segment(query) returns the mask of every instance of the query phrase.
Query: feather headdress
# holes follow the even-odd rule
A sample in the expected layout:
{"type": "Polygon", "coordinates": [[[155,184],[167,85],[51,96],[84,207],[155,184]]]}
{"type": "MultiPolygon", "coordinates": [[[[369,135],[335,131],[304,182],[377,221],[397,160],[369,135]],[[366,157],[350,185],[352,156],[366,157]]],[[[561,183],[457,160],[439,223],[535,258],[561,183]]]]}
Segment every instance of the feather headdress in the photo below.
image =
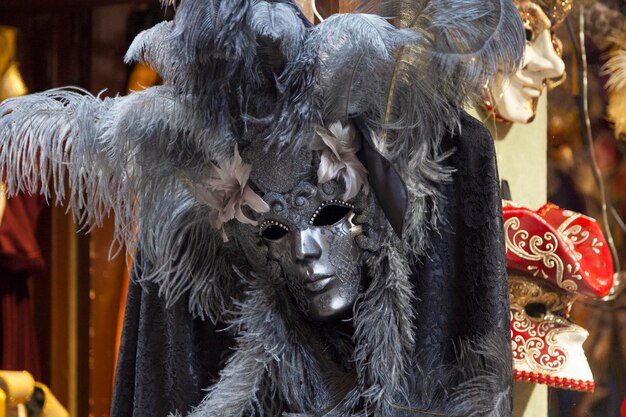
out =
{"type": "Polygon", "coordinates": [[[358,368],[355,385],[329,415],[349,415],[358,408],[385,413],[406,385],[406,372],[414,339],[408,259],[426,249],[425,232],[436,224],[438,186],[452,175],[438,147],[445,132],[458,131],[462,107],[499,71],[514,71],[520,63],[524,45],[523,28],[512,0],[461,0],[365,1],[359,14],[333,15],[314,28],[291,1],[239,0],[183,0],[178,6],[175,19],[141,33],[130,46],[125,61],[146,63],[160,74],[165,84],[123,97],[102,99],[79,89],[58,89],[7,101],[0,105],[0,176],[5,178],[9,192],[40,192],[59,203],[66,200],[79,221],[88,226],[100,224],[104,216],[114,212],[116,238],[141,254],[135,266],[141,271],[140,280],[155,282],[170,305],[187,293],[191,312],[214,320],[230,320],[238,335],[238,348],[194,415],[238,416],[275,409],[263,402],[263,393],[304,409],[320,409],[315,396],[298,381],[321,381],[310,347],[303,343],[311,329],[293,320],[285,300],[276,296],[274,283],[250,282],[242,275],[246,262],[236,238],[224,243],[223,235],[236,237],[239,225],[233,218],[251,222],[250,214],[268,209],[247,183],[254,175],[254,149],[273,152],[290,162],[303,149],[320,149],[324,166],[319,175],[345,182],[347,193],[364,186],[364,169],[354,156],[356,149],[341,128],[357,118],[405,183],[408,196],[402,242],[389,233],[379,254],[368,262],[374,279],[355,312],[354,361],[358,368]],[[365,323],[387,324],[385,331],[372,332],[365,323]]]}
{"type": "Polygon", "coordinates": [[[0,108],[0,173],[6,180],[8,191],[40,192],[60,203],[67,197],[73,212],[84,225],[99,224],[112,209],[115,216],[117,239],[131,248],[137,241],[147,265],[142,274],[145,280],[157,280],[168,270],[174,278],[160,288],[173,303],[185,290],[194,292],[192,311],[216,318],[223,301],[197,304],[199,293],[214,284],[216,264],[196,260],[187,268],[174,267],[171,262],[198,249],[211,254],[221,246],[220,232],[211,227],[211,208],[194,197],[194,190],[213,167],[231,163],[236,142],[246,135],[286,153],[310,144],[317,127],[362,117],[369,129],[384,139],[383,153],[398,169],[408,186],[413,216],[406,217],[405,230],[408,245],[419,252],[424,246],[422,229],[432,224],[436,193],[433,185],[449,176],[435,149],[443,132],[457,128],[460,108],[497,70],[514,70],[523,52],[523,30],[511,0],[468,1],[439,0],[364,2],[361,10],[396,17],[394,26],[385,18],[372,14],[335,15],[313,28],[293,3],[256,0],[185,0],[178,6],[176,18],[141,33],[130,46],[125,61],[144,62],[160,73],[165,85],[117,98],[103,100],[79,89],[59,89],[5,101],[0,108]],[[64,176],[68,175],[70,190],[65,191],[64,176]],[[183,245],[180,233],[193,241],[183,245]]]}

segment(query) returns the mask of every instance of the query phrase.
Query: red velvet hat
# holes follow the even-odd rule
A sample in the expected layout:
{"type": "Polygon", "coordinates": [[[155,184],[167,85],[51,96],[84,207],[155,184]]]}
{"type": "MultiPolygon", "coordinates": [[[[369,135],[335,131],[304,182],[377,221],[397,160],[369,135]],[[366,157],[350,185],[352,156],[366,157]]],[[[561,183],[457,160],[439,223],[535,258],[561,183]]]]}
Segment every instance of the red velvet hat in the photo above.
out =
{"type": "Polygon", "coordinates": [[[517,270],[545,280],[565,290],[582,294],[595,298],[601,298],[607,295],[612,287],[614,270],[610,251],[598,224],[594,219],[572,211],[564,210],[553,204],[549,203],[534,211],[505,201],[503,209],[508,268],[517,270]]]}

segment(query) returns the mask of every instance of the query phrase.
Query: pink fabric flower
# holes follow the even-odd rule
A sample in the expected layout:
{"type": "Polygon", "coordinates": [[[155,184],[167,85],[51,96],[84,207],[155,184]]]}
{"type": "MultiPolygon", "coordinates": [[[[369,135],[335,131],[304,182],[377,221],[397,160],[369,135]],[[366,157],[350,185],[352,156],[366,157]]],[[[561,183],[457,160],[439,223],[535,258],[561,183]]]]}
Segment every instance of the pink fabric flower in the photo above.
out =
{"type": "MultiPolygon", "coordinates": [[[[261,213],[269,211],[269,207],[266,202],[247,185],[252,166],[243,162],[236,145],[234,155],[231,162],[221,167],[214,165],[211,174],[202,187],[196,194],[196,198],[213,209],[215,214],[211,221],[213,227],[220,230],[226,222],[235,219],[246,224],[257,225],[256,221],[246,217],[241,208],[246,205],[256,212],[261,213]]],[[[224,240],[228,241],[225,233],[224,240]]]]}
{"type": "Polygon", "coordinates": [[[324,183],[339,177],[343,179],[346,189],[342,199],[349,200],[358,194],[362,186],[367,193],[369,186],[367,180],[367,171],[355,154],[360,148],[360,142],[356,136],[354,130],[351,125],[344,126],[339,121],[330,125],[328,129],[320,126],[316,128],[316,135],[311,144],[312,149],[318,151],[322,151],[320,163],[317,174],[319,183],[324,183]]]}

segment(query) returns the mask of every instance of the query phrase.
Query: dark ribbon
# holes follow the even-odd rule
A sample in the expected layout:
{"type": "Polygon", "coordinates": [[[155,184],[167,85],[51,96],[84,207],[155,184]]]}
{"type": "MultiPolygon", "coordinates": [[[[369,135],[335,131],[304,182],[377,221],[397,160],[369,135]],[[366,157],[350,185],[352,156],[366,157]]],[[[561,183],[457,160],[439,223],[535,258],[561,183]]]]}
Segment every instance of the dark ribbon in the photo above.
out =
{"type": "Polygon", "coordinates": [[[357,155],[361,162],[368,169],[368,179],[370,187],[373,191],[382,210],[398,237],[402,239],[404,220],[408,204],[408,193],[406,185],[395,168],[389,160],[379,153],[374,144],[368,130],[361,121],[356,120],[355,123],[362,137],[362,145],[357,155]]]}

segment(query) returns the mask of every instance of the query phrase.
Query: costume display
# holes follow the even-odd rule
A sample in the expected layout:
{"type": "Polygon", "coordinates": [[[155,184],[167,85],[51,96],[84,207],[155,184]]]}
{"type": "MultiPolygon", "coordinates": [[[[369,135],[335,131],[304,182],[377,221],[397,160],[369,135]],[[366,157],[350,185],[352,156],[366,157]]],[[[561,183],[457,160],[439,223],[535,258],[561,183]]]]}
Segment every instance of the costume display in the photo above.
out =
{"type": "Polygon", "coordinates": [[[565,79],[565,65],[561,57],[562,50],[561,41],[553,32],[556,27],[563,22],[572,8],[573,0],[540,0],[534,1],[514,0],[524,24],[526,36],[526,42],[523,65],[512,75],[502,74],[497,77],[492,86],[485,86],[484,91],[484,104],[488,111],[496,120],[506,123],[531,123],[535,117],[537,103],[546,86],[553,87],[565,79]],[[561,78],[557,83],[552,80],[561,78]]]}
{"type": "Polygon", "coordinates": [[[511,326],[515,380],[542,383],[552,387],[593,392],[595,385],[583,348],[588,332],[571,321],[569,317],[571,306],[580,295],[597,299],[607,296],[612,288],[614,271],[610,251],[600,228],[594,219],[574,212],[562,209],[550,203],[535,211],[505,201],[504,210],[504,226],[509,274],[509,288],[511,304],[511,326]]]}
{"type": "Polygon", "coordinates": [[[102,100],[78,89],[58,89],[4,102],[0,107],[0,167],[10,193],[24,188],[66,201],[85,224],[97,224],[113,209],[118,239],[135,250],[134,277],[143,287],[130,288],[113,412],[113,416],[182,414],[193,416],[416,416],[438,414],[461,416],[509,416],[511,412],[511,366],[507,288],[500,196],[492,140],[484,127],[459,109],[499,71],[516,71],[523,51],[523,29],[516,7],[508,0],[381,2],[364,2],[360,13],[332,16],[313,28],[292,2],[183,0],[174,18],[137,36],[126,59],[146,63],[160,74],[165,83],[125,97],[102,100]],[[211,386],[211,373],[220,376],[211,386]]]}
{"type": "MultiPolygon", "coordinates": [[[[15,370],[28,370],[36,377],[40,377],[40,363],[30,294],[28,284],[34,275],[43,272],[44,262],[36,236],[37,221],[46,200],[42,196],[20,193],[7,200],[0,174],[0,369],[15,370]]],[[[0,26],[0,100],[15,96],[26,94],[27,90],[15,60],[17,30],[11,27],[0,26]]]]}

